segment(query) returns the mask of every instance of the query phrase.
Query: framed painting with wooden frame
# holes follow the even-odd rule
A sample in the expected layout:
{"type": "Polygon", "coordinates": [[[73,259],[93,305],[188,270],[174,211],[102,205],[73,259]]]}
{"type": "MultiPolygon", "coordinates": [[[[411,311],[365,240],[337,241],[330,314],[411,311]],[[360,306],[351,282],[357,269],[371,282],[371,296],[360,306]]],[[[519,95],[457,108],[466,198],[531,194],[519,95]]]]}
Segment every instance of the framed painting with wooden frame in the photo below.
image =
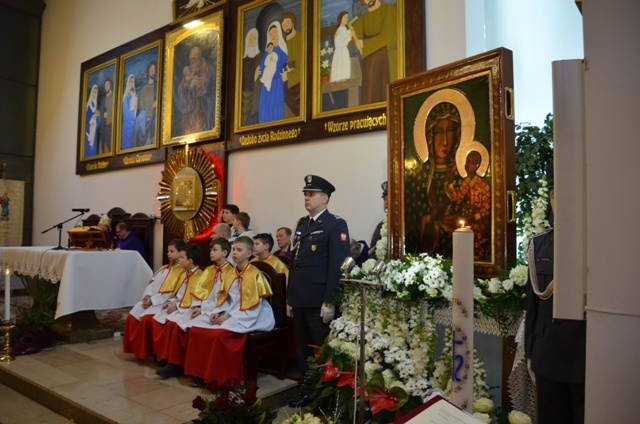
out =
{"type": "Polygon", "coordinates": [[[160,96],[160,86],[158,79],[162,72],[162,40],[159,40],[121,56],[119,73],[120,79],[118,83],[119,91],[118,102],[119,106],[117,116],[118,128],[116,140],[117,153],[122,154],[158,148],[159,130],[158,108],[160,96]]]}
{"type": "Polygon", "coordinates": [[[313,53],[313,118],[320,118],[385,107],[387,98],[387,85],[405,76],[404,50],[405,42],[404,18],[405,0],[380,0],[364,1],[342,0],[320,0],[315,3],[313,53]]]}
{"type": "Polygon", "coordinates": [[[422,252],[452,258],[452,234],[462,221],[474,231],[474,270],[476,276],[491,276],[507,268],[508,257],[515,257],[515,203],[508,195],[515,187],[515,147],[514,142],[512,52],[505,49],[498,49],[397,81],[389,86],[388,125],[390,198],[389,207],[389,244],[391,256],[395,258],[422,252]]]}
{"type": "Polygon", "coordinates": [[[198,19],[203,23],[191,29],[181,28],[167,33],[165,39],[165,66],[163,83],[162,132],[162,145],[166,146],[180,143],[215,139],[221,136],[221,86],[223,63],[223,10],[198,19]]]}
{"type": "Polygon", "coordinates": [[[114,111],[117,107],[114,99],[115,81],[117,81],[117,58],[104,62],[83,72],[82,82],[79,130],[79,155],[80,161],[88,161],[113,156],[114,151],[113,144],[114,139],[113,122],[114,111]]]}
{"type": "Polygon", "coordinates": [[[237,79],[235,92],[234,131],[239,132],[256,130],[283,124],[305,121],[306,115],[306,90],[307,20],[306,3],[298,0],[263,0],[239,6],[237,10],[238,21],[236,59],[237,79]]]}

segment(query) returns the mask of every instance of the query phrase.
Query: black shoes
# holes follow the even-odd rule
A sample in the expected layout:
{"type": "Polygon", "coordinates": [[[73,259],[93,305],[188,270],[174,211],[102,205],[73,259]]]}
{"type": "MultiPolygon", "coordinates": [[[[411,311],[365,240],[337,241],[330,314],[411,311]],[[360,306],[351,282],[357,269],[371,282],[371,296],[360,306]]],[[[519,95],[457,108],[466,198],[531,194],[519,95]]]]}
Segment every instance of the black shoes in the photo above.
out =
{"type": "Polygon", "coordinates": [[[172,364],[167,364],[167,365],[157,370],[156,371],[155,373],[164,379],[167,379],[173,377],[179,377],[182,373],[182,367],[172,364]]]}
{"type": "Polygon", "coordinates": [[[305,394],[302,398],[294,400],[289,403],[289,407],[292,408],[302,408],[310,405],[313,401],[310,394],[305,394]]]}
{"type": "Polygon", "coordinates": [[[191,387],[197,388],[198,387],[205,387],[206,385],[205,381],[201,378],[199,377],[195,377],[191,379],[190,382],[191,387]]]}

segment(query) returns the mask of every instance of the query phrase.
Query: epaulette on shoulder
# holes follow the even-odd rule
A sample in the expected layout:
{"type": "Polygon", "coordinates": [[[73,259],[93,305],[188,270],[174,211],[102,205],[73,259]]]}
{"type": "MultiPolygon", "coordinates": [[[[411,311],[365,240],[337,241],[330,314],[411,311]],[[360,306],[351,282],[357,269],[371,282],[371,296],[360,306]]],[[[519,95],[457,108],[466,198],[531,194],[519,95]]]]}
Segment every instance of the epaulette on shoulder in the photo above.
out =
{"type": "Polygon", "coordinates": [[[335,219],[339,220],[343,220],[344,219],[340,216],[335,214],[331,214],[335,219]]]}
{"type": "Polygon", "coordinates": [[[552,227],[549,228],[541,232],[534,235],[533,238],[537,238],[538,237],[546,234],[552,231],[553,231],[554,228],[552,227]]]}

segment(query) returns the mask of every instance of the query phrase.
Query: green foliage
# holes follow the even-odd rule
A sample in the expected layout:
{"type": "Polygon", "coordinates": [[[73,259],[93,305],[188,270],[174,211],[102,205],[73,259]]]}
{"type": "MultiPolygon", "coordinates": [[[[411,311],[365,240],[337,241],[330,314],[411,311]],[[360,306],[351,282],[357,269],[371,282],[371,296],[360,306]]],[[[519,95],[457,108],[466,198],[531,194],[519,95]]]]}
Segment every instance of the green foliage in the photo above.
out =
{"type": "Polygon", "coordinates": [[[16,273],[15,275],[19,276],[28,295],[32,297],[33,301],[33,305],[31,309],[24,309],[21,314],[22,323],[27,327],[35,329],[42,329],[50,327],[54,323],[55,317],[55,308],[58,291],[58,286],[51,283],[41,278],[36,278],[30,282],[25,276],[16,273]]]}
{"type": "Polygon", "coordinates": [[[532,212],[532,200],[538,196],[539,181],[546,175],[546,166],[553,158],[553,114],[548,114],[545,119],[543,127],[539,127],[525,123],[516,125],[516,178],[517,222],[517,227],[522,228],[522,221],[523,212],[532,212]]]}

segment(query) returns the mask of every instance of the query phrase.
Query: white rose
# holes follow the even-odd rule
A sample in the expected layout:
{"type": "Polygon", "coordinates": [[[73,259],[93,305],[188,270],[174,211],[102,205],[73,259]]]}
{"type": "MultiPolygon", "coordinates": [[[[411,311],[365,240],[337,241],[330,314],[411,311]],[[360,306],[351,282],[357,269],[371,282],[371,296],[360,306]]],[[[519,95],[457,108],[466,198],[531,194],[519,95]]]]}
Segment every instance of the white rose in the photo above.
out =
{"type": "Polygon", "coordinates": [[[490,413],[492,412],[494,408],[494,404],[492,400],[488,398],[484,397],[478,399],[473,402],[473,408],[474,412],[486,413],[490,413]]]}
{"type": "Polygon", "coordinates": [[[489,424],[491,424],[491,418],[488,414],[484,413],[474,412],[473,416],[478,419],[484,423],[489,424]]]}
{"type": "Polygon", "coordinates": [[[512,290],[512,289],[514,285],[513,281],[511,279],[507,279],[502,283],[505,290],[509,291],[512,290]]]}
{"type": "Polygon", "coordinates": [[[508,415],[508,420],[510,424],[531,424],[532,421],[528,415],[522,412],[513,410],[515,411],[511,411],[508,415]]]}
{"type": "Polygon", "coordinates": [[[496,278],[492,278],[489,282],[488,287],[489,292],[493,293],[497,293],[499,290],[501,286],[500,280],[496,278]]]}

